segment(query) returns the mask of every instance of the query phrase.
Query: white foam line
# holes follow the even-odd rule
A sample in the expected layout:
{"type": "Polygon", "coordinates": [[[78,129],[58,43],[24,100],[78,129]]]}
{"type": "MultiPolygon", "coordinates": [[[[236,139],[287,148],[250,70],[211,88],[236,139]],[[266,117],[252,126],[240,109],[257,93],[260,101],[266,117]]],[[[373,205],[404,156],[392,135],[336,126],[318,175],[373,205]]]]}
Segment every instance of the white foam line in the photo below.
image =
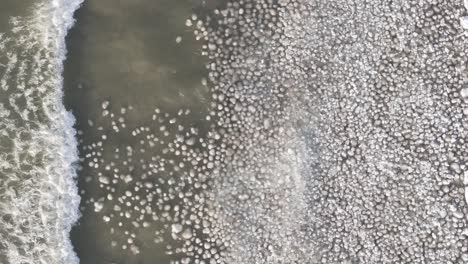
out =
{"type": "MultiPolygon", "coordinates": [[[[68,178],[70,190],[74,195],[69,205],[63,203],[63,206],[74,206],[67,216],[66,212],[61,216],[63,221],[65,236],[68,240],[63,242],[65,251],[63,260],[65,264],[72,263],[80,263],[73,249],[69,236],[72,227],[79,217],[79,200],[78,191],[74,179],[76,176],[76,171],[73,164],[78,160],[77,149],[77,143],[75,137],[75,131],[73,127],[75,120],[72,113],[66,111],[63,103],[59,103],[60,108],[59,111],[61,113],[60,122],[57,122],[56,133],[62,133],[62,139],[61,160],[56,163],[57,168],[61,168],[62,164],[68,162],[68,166],[63,168],[64,172],[72,177],[68,178]]],[[[57,43],[57,60],[56,65],[60,74],[60,86],[57,90],[57,96],[56,100],[62,102],[63,94],[63,63],[66,58],[66,52],[67,54],[65,39],[68,32],[75,22],[73,16],[74,13],[79,7],[84,0],[53,0],[52,5],[54,9],[52,21],[58,33],[56,37],[57,43]]]]}
{"type": "MultiPolygon", "coordinates": [[[[79,217],[79,205],[80,199],[75,181],[76,175],[75,165],[78,160],[76,134],[73,127],[75,120],[72,114],[66,110],[63,104],[63,63],[66,58],[65,36],[74,23],[73,15],[83,0],[46,0],[36,6],[33,16],[26,19],[13,20],[12,38],[4,43],[18,49],[20,54],[22,49],[26,50],[30,49],[39,51],[38,56],[32,62],[22,56],[19,66],[16,62],[16,57],[8,57],[7,65],[0,64],[7,69],[0,82],[4,91],[10,90],[9,109],[1,109],[0,116],[4,117],[0,122],[7,136],[11,138],[13,155],[18,157],[23,153],[27,153],[33,157],[38,153],[43,156],[41,165],[29,164],[36,167],[28,173],[31,179],[22,179],[18,176],[23,174],[21,167],[25,161],[18,158],[11,164],[0,162],[0,168],[10,168],[12,172],[5,180],[5,185],[10,182],[20,181],[19,192],[8,190],[1,196],[6,199],[0,202],[0,214],[13,218],[4,228],[10,233],[5,238],[0,232],[0,244],[6,247],[6,256],[8,263],[78,264],[79,261],[73,249],[69,236],[72,227],[79,217]],[[44,124],[28,118],[28,111],[34,111],[37,107],[29,104],[25,110],[19,107],[15,99],[23,96],[29,99],[31,92],[39,93],[47,120],[44,124]],[[20,79],[9,79],[8,70],[15,68],[19,71],[19,75],[29,69],[25,65],[31,66],[33,75],[32,81],[27,83],[20,79]],[[24,128],[14,126],[9,114],[9,110],[19,113],[26,124],[24,128]],[[34,126],[34,131],[25,131],[31,134],[31,139],[23,141],[16,134],[34,126]],[[13,80],[14,84],[8,87],[7,80],[13,80]],[[48,66],[45,71],[41,73],[42,66],[48,66]],[[22,231],[19,227],[24,225],[26,231],[22,231]]],[[[7,47],[2,47],[0,41],[0,50],[7,47]]]]}

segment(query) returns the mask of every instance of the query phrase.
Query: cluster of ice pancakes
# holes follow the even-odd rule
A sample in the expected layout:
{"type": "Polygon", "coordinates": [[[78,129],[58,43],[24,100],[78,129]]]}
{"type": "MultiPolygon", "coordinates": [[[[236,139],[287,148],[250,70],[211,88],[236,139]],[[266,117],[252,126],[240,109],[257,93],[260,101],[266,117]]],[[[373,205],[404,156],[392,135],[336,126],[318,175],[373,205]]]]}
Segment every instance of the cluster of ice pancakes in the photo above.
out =
{"type": "Polygon", "coordinates": [[[112,114],[107,103],[103,103],[103,114],[114,128],[96,142],[84,145],[84,162],[93,172],[89,180],[98,182],[103,194],[87,201],[109,226],[112,233],[125,234],[125,239],[115,240],[114,245],[138,253],[143,242],[140,233],[149,228],[154,242],[165,243],[167,253],[174,255],[174,263],[457,263],[468,261],[468,226],[464,187],[467,152],[466,146],[467,104],[464,83],[467,79],[465,64],[467,40],[459,19],[466,11],[458,1],[368,1],[243,0],[230,3],[202,19],[192,16],[185,23],[204,44],[203,54],[209,58],[209,76],[205,84],[211,88],[212,100],[206,122],[194,121],[186,109],[170,114],[156,110],[150,123],[129,128],[125,121],[126,108],[112,114]],[[117,141],[120,134],[131,135],[141,139],[138,145],[126,145],[110,151],[106,142],[117,141]]]}

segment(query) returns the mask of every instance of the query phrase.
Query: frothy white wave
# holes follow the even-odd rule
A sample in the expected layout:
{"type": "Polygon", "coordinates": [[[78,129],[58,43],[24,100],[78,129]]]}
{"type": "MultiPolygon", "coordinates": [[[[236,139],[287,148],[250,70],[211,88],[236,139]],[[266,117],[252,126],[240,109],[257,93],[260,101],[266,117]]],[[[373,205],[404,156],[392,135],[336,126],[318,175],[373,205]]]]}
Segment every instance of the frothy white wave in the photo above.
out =
{"type": "Polygon", "coordinates": [[[75,182],[76,173],[73,166],[78,159],[74,128],[74,116],[66,111],[62,103],[62,80],[63,62],[66,56],[65,36],[74,22],[73,14],[83,0],[53,0],[36,4],[31,15],[26,17],[12,18],[11,30],[0,35],[0,178],[2,182],[0,189],[0,263],[14,263],[79,263],[69,238],[70,229],[79,217],[78,205],[80,200],[75,182]]]}

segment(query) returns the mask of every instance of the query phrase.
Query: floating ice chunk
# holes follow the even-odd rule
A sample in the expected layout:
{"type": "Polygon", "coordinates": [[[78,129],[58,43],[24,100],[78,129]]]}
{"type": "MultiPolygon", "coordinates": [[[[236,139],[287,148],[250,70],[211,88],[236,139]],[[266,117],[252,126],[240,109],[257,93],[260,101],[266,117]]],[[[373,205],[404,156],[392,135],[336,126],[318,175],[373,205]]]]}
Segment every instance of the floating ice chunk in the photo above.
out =
{"type": "Polygon", "coordinates": [[[465,87],[461,89],[460,94],[462,97],[468,97],[468,86],[465,86],[465,87]]]}
{"type": "Polygon", "coordinates": [[[212,51],[215,50],[217,49],[215,48],[217,48],[215,44],[210,43],[209,45],[208,43],[208,49],[212,51]]]}
{"type": "MultiPolygon", "coordinates": [[[[462,219],[464,215],[461,211],[455,210],[457,211],[453,212],[453,216],[459,219],[462,219]]],[[[466,196],[465,194],[465,198],[466,200],[466,196]]],[[[466,191],[466,188],[465,189],[466,191]]]]}
{"type": "Polygon", "coordinates": [[[96,212],[100,212],[103,208],[103,203],[99,202],[95,202],[94,205],[94,211],[96,212]]]}
{"type": "Polygon", "coordinates": [[[130,176],[132,175],[125,175],[124,180],[125,183],[128,183],[132,181],[134,179],[130,176]]]}
{"type": "Polygon", "coordinates": [[[104,184],[109,184],[110,182],[109,178],[105,176],[100,176],[99,178],[99,182],[100,182],[104,184]]]}
{"type": "Polygon", "coordinates": [[[455,162],[450,164],[450,168],[457,173],[460,173],[461,172],[460,167],[461,166],[457,163],[455,162]]]}
{"type": "Polygon", "coordinates": [[[187,145],[191,146],[195,144],[195,138],[192,137],[192,138],[187,139],[186,142],[187,145]]]}
{"type": "Polygon", "coordinates": [[[467,236],[468,236],[468,228],[466,228],[462,231],[462,235],[467,236]]]}
{"type": "Polygon", "coordinates": [[[244,201],[248,200],[249,199],[249,195],[245,194],[241,194],[240,196],[239,194],[239,200],[244,201]]]}
{"type": "Polygon", "coordinates": [[[234,110],[238,112],[240,112],[242,110],[242,106],[238,103],[234,106],[234,110]]]}
{"type": "Polygon", "coordinates": [[[177,234],[181,232],[183,228],[181,224],[175,223],[177,224],[173,224],[171,229],[173,234],[177,234]]]}
{"type": "Polygon", "coordinates": [[[184,230],[182,234],[182,238],[186,240],[190,239],[191,237],[192,239],[192,232],[190,228],[188,228],[184,230]]]}
{"type": "Polygon", "coordinates": [[[463,179],[463,183],[464,185],[468,185],[468,171],[465,171],[464,174],[463,179]]]}
{"type": "Polygon", "coordinates": [[[214,167],[214,163],[212,162],[208,162],[207,167],[208,169],[212,169],[214,167]]]}
{"type": "Polygon", "coordinates": [[[268,118],[264,120],[264,124],[263,124],[265,129],[269,129],[271,126],[270,118],[269,120],[268,118]]]}
{"type": "Polygon", "coordinates": [[[182,37],[181,36],[177,36],[175,41],[177,42],[175,43],[180,43],[182,41],[182,37]]]}
{"type": "Polygon", "coordinates": [[[465,16],[460,18],[460,22],[461,26],[465,29],[468,29],[468,16],[465,16]]]}
{"type": "Polygon", "coordinates": [[[442,209],[441,209],[439,213],[439,214],[441,218],[445,218],[447,215],[447,211],[446,211],[442,209]]]}
{"type": "Polygon", "coordinates": [[[103,110],[107,109],[109,105],[109,101],[103,101],[101,105],[103,110]]]}
{"type": "Polygon", "coordinates": [[[131,252],[135,255],[139,254],[140,252],[140,251],[138,247],[138,246],[132,244],[130,247],[131,252]]]}

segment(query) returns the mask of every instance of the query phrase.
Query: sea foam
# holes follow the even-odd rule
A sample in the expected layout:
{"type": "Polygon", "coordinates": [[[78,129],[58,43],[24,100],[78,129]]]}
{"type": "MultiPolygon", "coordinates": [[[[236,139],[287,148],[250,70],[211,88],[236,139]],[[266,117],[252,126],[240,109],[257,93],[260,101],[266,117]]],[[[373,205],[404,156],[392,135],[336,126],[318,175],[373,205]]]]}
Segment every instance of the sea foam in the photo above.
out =
{"type": "Polygon", "coordinates": [[[64,263],[68,264],[79,263],[69,238],[70,229],[79,217],[78,205],[80,201],[75,181],[76,174],[74,165],[78,159],[75,136],[73,115],[65,110],[62,101],[62,80],[63,62],[66,57],[65,36],[74,22],[73,14],[83,0],[55,0],[35,3],[30,16],[11,18],[11,30],[0,34],[0,177],[2,183],[0,187],[0,263],[64,263]]]}

